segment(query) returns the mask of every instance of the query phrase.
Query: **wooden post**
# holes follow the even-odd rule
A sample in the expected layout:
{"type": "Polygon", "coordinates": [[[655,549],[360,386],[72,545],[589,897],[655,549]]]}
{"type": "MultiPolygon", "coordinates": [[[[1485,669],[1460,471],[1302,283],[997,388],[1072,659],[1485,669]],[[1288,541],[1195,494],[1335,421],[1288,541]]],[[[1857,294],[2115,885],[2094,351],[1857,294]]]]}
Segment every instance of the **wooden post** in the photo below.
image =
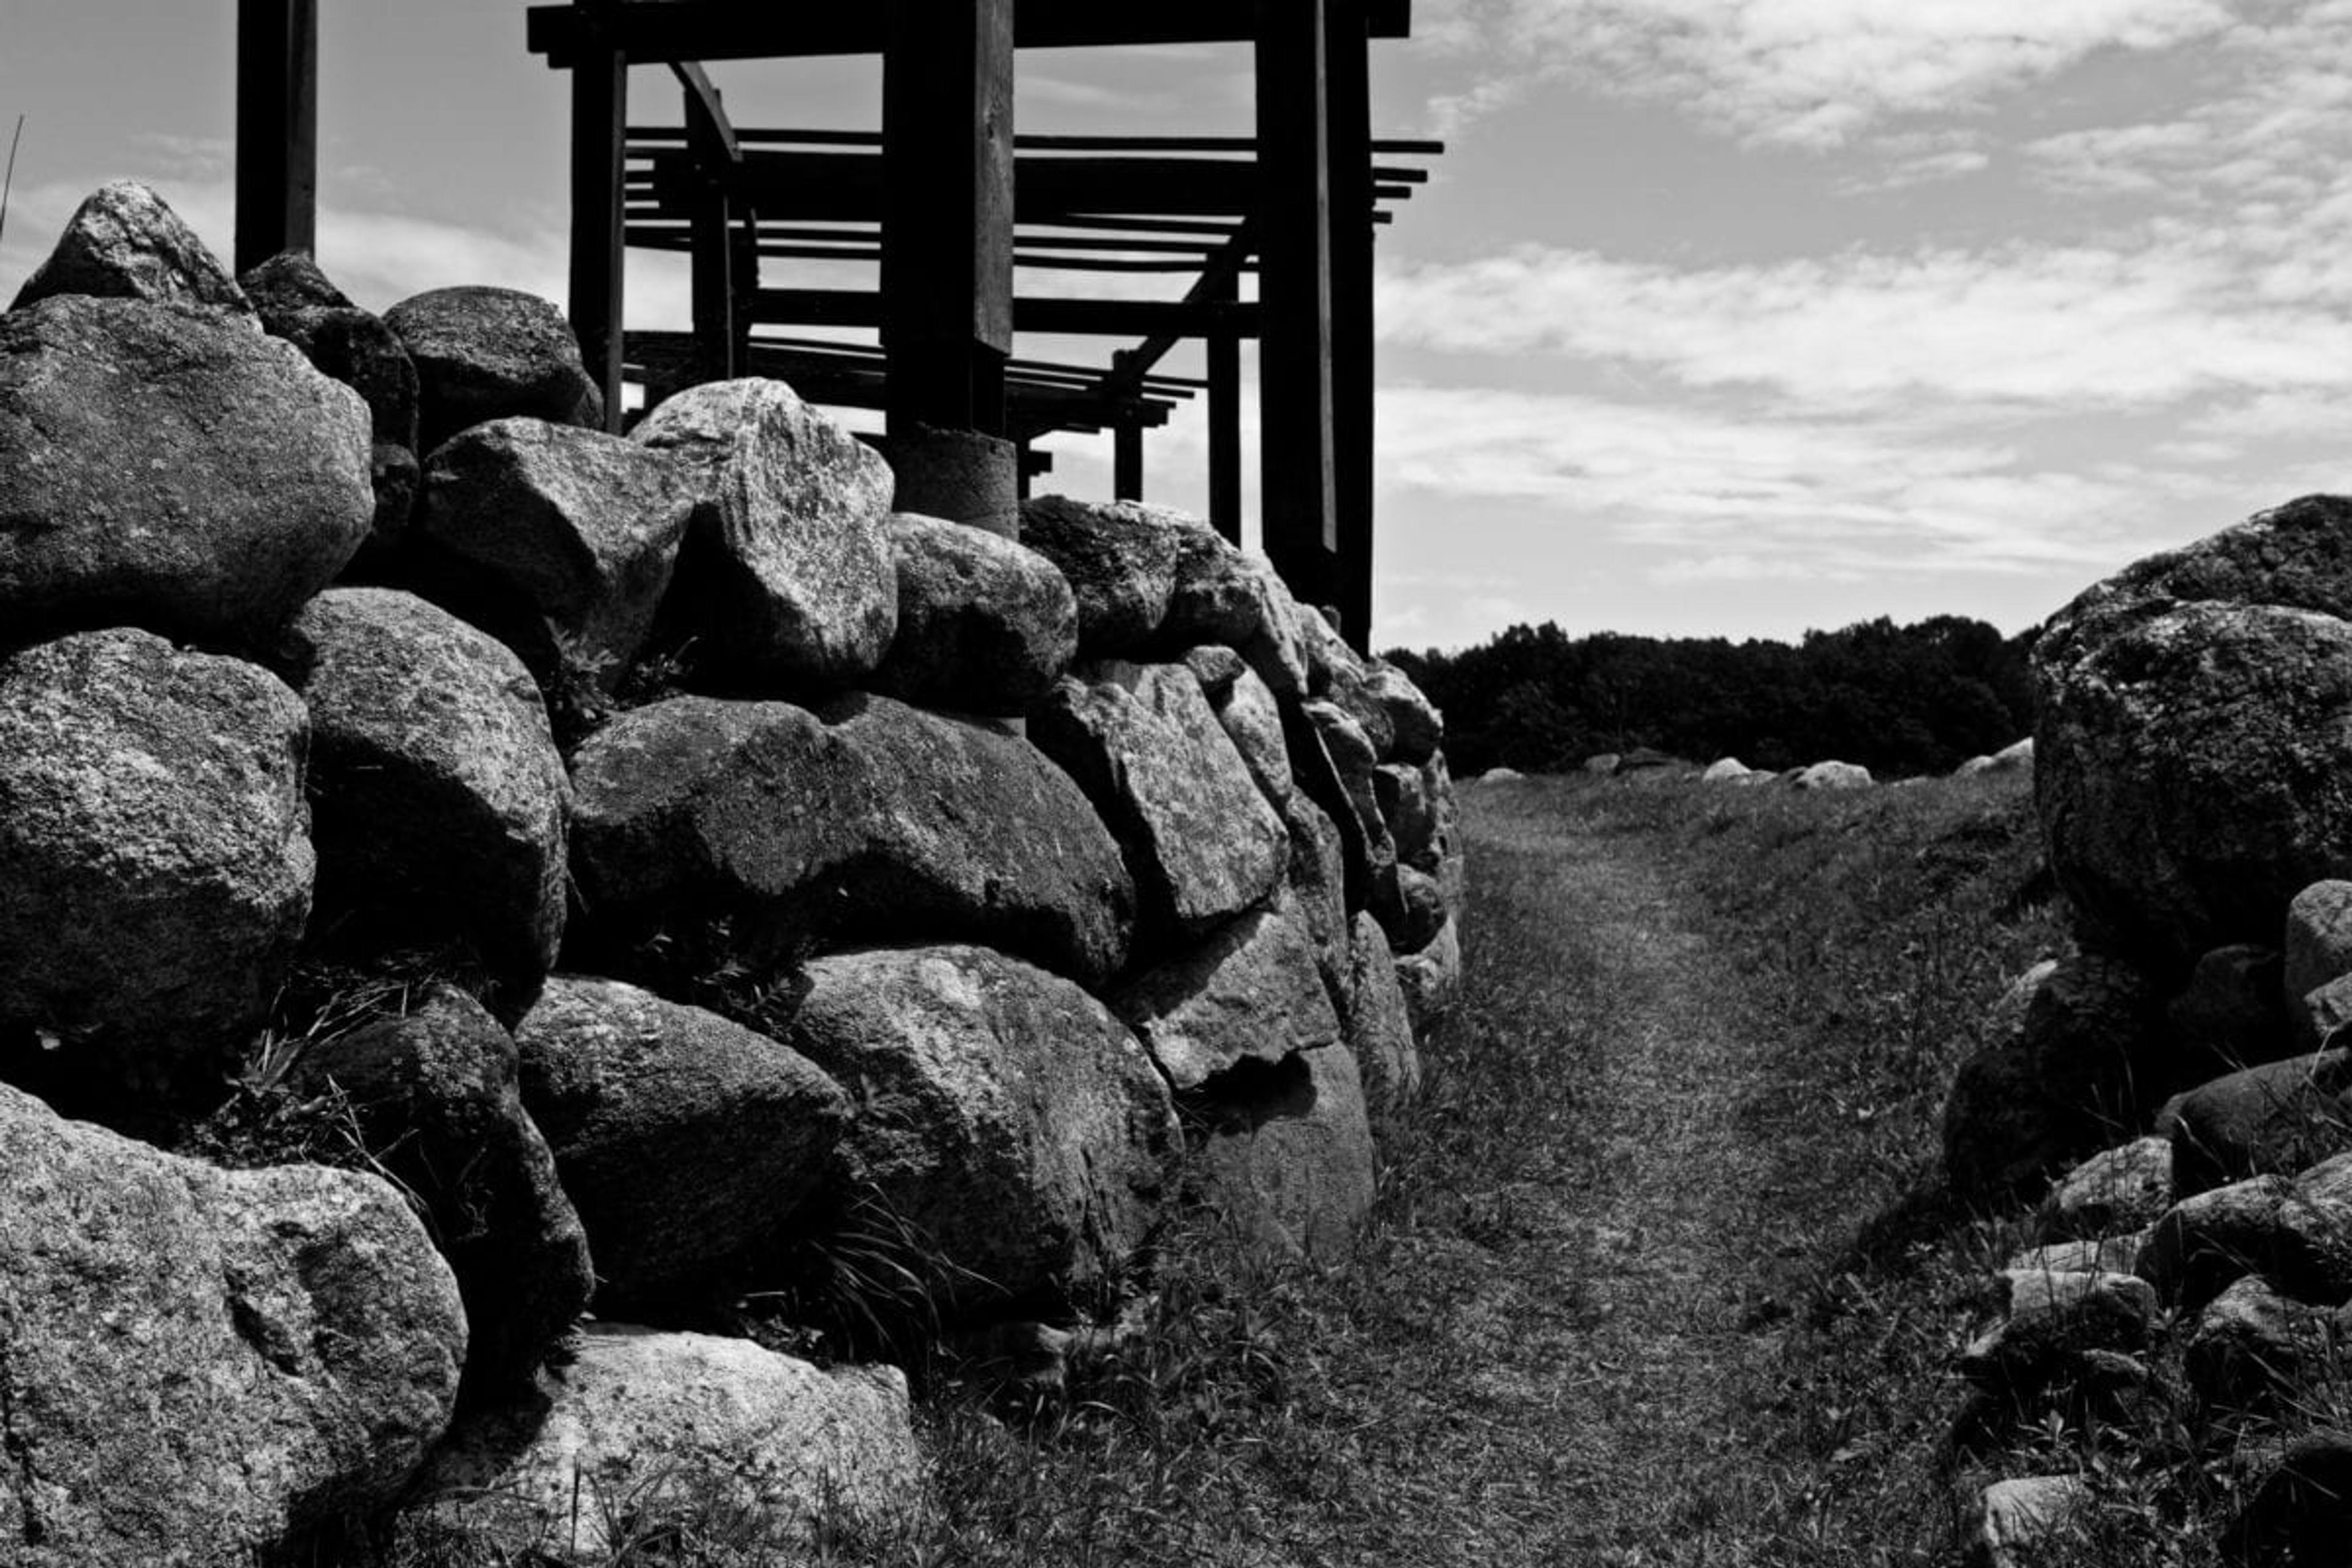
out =
{"type": "MultiPolygon", "coordinates": [[[[1242,420],[1240,393],[1240,337],[1228,330],[1210,332],[1205,341],[1208,437],[1208,518],[1218,533],[1237,547],[1241,542],[1242,475],[1242,420]]],[[[1237,295],[1236,279],[1225,277],[1213,290],[1215,298],[1230,300],[1237,295]]]]}
{"type": "Polygon", "coordinates": [[[621,429],[624,353],[624,201],[627,68],[626,57],[609,44],[609,5],[603,0],[576,0],[585,42],[572,70],[572,96],[570,316],[589,374],[603,388],[607,429],[621,429]]]}
{"type": "Polygon", "coordinates": [[[1256,119],[1262,195],[1260,296],[1263,316],[1260,343],[1261,508],[1265,551],[1296,598],[1311,605],[1335,599],[1334,419],[1331,377],[1332,302],[1326,0],[1257,0],[1256,119]]]}
{"type": "Polygon", "coordinates": [[[1374,546],[1374,442],[1373,180],[1369,75],[1368,19],[1363,0],[1327,0],[1328,142],[1330,174],[1331,331],[1336,569],[1333,597],[1345,639],[1360,653],[1370,653],[1374,546]]]}
{"type": "Polygon", "coordinates": [[[735,214],[729,179],[737,153],[719,94],[698,68],[683,71],[683,115],[688,148],[698,177],[695,195],[689,257],[691,328],[695,345],[689,383],[732,379],[744,374],[743,333],[739,330],[738,307],[741,291],[735,271],[744,253],[734,234],[735,214]]]}
{"type": "Polygon", "coordinates": [[[1139,425],[1123,422],[1114,426],[1114,500],[1138,501],[1143,500],[1143,431],[1139,425]]]}
{"type": "Polygon", "coordinates": [[[888,426],[893,435],[912,434],[917,426],[1002,437],[1005,433],[1003,365],[1013,342],[1013,0],[888,0],[883,87],[883,209],[880,271],[888,426]]]}
{"type": "Polygon", "coordinates": [[[238,0],[237,45],[235,265],[239,274],[285,249],[316,251],[317,0],[238,0]]]}

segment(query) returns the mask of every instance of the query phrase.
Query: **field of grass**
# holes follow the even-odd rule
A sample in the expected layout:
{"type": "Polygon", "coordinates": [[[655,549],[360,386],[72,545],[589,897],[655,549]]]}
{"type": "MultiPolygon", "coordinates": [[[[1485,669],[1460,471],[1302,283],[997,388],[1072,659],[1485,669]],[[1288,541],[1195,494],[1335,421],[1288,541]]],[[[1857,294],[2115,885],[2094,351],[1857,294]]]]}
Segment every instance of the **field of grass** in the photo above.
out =
{"type": "MultiPolygon", "coordinates": [[[[934,1375],[920,1415],[940,1470],[929,1508],[887,1540],[824,1539],[813,1561],[957,1564],[1853,1565],[1948,1562],[1964,1484],[1946,1437],[1961,1396],[1953,1355],[1987,1317],[1987,1279],[2019,1227],[1956,1211],[1940,1196],[1936,1120],[1944,1090],[2005,981],[2061,943],[2023,782],[1996,778],[1832,795],[1558,779],[1464,790],[1473,883],[1462,1005],[1423,1047],[1431,1076],[1422,1100],[1381,1125],[1384,1172],[1376,1218],[1349,1265],[1324,1272],[1254,1264],[1207,1216],[1189,1216],[1168,1243],[1140,1335],[1118,1351],[1075,1360],[1064,1392],[1008,1404],[934,1375]]],[[[648,1536],[634,1562],[725,1565],[791,1561],[754,1530],[686,1521],[648,1536]]],[[[461,1542],[407,1542],[406,1564],[497,1562],[461,1542]]]]}

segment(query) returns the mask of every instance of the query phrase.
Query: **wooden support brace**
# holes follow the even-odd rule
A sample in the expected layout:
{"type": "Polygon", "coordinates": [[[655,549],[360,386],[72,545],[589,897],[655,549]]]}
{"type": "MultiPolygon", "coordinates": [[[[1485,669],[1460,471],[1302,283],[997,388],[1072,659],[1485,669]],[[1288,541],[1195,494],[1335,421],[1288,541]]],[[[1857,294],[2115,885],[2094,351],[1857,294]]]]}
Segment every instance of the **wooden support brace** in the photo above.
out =
{"type": "Polygon", "coordinates": [[[235,266],[239,274],[285,249],[315,251],[317,179],[317,0],[238,0],[237,47],[235,266]]]}

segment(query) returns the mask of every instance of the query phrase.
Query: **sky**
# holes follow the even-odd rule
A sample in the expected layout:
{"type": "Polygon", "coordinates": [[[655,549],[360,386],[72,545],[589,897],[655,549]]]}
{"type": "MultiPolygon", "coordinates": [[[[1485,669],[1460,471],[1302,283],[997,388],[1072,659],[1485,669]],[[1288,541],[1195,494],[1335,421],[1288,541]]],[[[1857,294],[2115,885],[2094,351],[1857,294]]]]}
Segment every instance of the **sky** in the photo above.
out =
{"type": "MultiPolygon", "coordinates": [[[[2110,571],[2305,492],[2352,489],[2352,0],[1416,0],[1412,38],[1375,44],[1376,133],[1444,138],[1448,151],[1379,240],[1376,645],[1459,648],[1520,622],[1654,635],[1788,637],[1873,617],[1963,614],[2021,630],[2110,571]]],[[[526,52],[517,0],[323,0],[320,261],[364,306],[454,282],[492,282],[564,298],[565,80],[526,52]]],[[[26,117],[0,250],[0,300],[12,296],[85,194],[110,177],[147,180],[226,255],[231,231],[234,0],[0,0],[0,139],[26,117]]],[[[1245,48],[1024,52],[1015,115],[1024,132],[1246,132],[1253,89],[1245,48]]],[[[878,121],[878,71],[837,60],[713,66],[739,123],[871,129],[878,121]]],[[[1196,510],[1203,502],[1206,433],[1192,409],[1147,445],[1147,497],[1196,510]]],[[[1108,438],[1057,437],[1047,489],[1108,497],[1108,438]]],[[[630,324],[682,324],[683,275],[633,257],[630,324]]],[[[677,93],[663,72],[634,71],[635,120],[675,121],[677,93]]],[[[1111,344],[1022,341],[1016,353],[1101,355],[1111,344]]],[[[1069,274],[1024,274],[1025,291],[1071,289],[1069,274]]]]}

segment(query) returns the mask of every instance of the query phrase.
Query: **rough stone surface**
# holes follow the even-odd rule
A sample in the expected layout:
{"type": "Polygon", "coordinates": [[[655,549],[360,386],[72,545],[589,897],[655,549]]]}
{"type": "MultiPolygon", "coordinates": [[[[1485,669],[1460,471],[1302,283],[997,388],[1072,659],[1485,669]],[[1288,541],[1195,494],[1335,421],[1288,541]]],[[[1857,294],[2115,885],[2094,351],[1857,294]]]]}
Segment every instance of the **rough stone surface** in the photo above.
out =
{"type": "Polygon", "coordinates": [[[804,940],[982,940],[1087,984],[1098,985],[1126,963],[1135,896],[1117,845],[1072,780],[1025,742],[878,698],[850,698],[814,712],[789,705],[681,698],[628,712],[587,742],[576,757],[572,868],[589,916],[617,941],[729,919],[739,951],[771,957],[804,940]]]}
{"type": "Polygon", "coordinates": [[[805,966],[792,1041],[853,1090],[857,1110],[839,1154],[849,1183],[878,1189],[897,1215],[926,1233],[959,1274],[953,1294],[974,1302],[1057,1300],[1117,1279],[1146,1242],[1180,1139],[1166,1087],[1141,1046],[1103,1005],[1070,982],[981,947],[951,946],[874,951],[817,959],[805,966]]]}
{"type": "Polygon", "coordinates": [[[1345,900],[1346,868],[1342,837],[1329,816],[1301,792],[1294,792],[1281,809],[1290,844],[1282,910],[1306,931],[1315,949],[1327,986],[1336,996],[1345,994],[1349,982],[1350,917],[1345,900]]]}
{"type": "Polygon", "coordinates": [[[1976,1385],[1993,1392],[2026,1395],[2046,1384],[2074,1358],[2096,1351],[2137,1352],[2147,1345],[2158,1308],[2157,1294],[2147,1281],[2128,1275],[2011,1273],[2011,1309],[2007,1316],[1969,1345],[1959,1358],[1958,1370],[1976,1385]]]}
{"type": "Polygon", "coordinates": [[[1396,956],[1395,967],[1415,1038],[1425,1040],[1437,1022],[1452,1011],[1461,989],[1462,960],[1457,922],[1448,919],[1426,947],[1396,956]]]}
{"type": "Polygon", "coordinates": [[[1085,503],[1058,495],[1024,500],[1021,509],[1022,542],[1051,561],[1072,587],[1078,613],[1078,656],[1087,658],[1117,658],[1140,652],[1158,638],[1175,588],[1180,544],[1192,520],[1179,512],[1138,502],[1085,503]]]}
{"type": "Polygon", "coordinates": [[[1203,1126],[1201,1167],[1207,1197],[1267,1252],[1329,1264],[1345,1258],[1374,1197],[1375,1156],[1357,1063],[1344,1045],[1294,1053],[1267,1066],[1255,1063],[1225,1076],[1195,1100],[1203,1126]]]}
{"type": "Polygon", "coordinates": [[[1386,763],[1374,768],[1372,778],[1376,801],[1391,838],[1399,863],[1432,872],[1439,860],[1441,827],[1438,800],[1432,794],[1430,778],[1422,764],[1386,763]]]}
{"type": "Polygon", "coordinates": [[[2291,1403],[2309,1378],[2320,1373],[2327,1352],[2333,1312],[2284,1297],[2258,1276],[2249,1276],[2234,1282],[2199,1313],[2182,1354],[2186,1382],[2210,1415],[2232,1415],[2274,1414],[2283,1404],[2291,1403]]]}
{"type": "Polygon", "coordinates": [[[1288,697],[1303,695],[1307,682],[1306,651],[1297,625],[1297,610],[1269,562],[1239,551],[1201,521],[1186,519],[1180,529],[1175,579],[1162,628],[1163,637],[1178,647],[1217,643],[1236,650],[1276,695],[1288,697]]]}
{"type": "Polygon", "coordinates": [[[1349,980],[1341,1011],[1344,1037],[1358,1065],[1367,1097],[1375,1104],[1408,1100],[1420,1089],[1422,1065],[1396,964],[1377,922],[1366,912],[1355,916],[1349,951],[1349,980]]]}
{"type": "Polygon", "coordinates": [[[1382,660],[1371,659],[1364,678],[1367,688],[1387,714],[1393,740],[1386,754],[1389,760],[1407,763],[1425,763],[1434,757],[1443,741],[1443,716],[1403,670],[1382,660]]]}
{"type": "Polygon", "coordinates": [[[320,863],[314,936],[333,948],[430,947],[457,936],[518,994],[526,994],[552,963],[564,926],[567,783],[536,685],[514,656],[495,640],[425,601],[393,589],[350,588],[322,594],[298,616],[285,637],[283,667],[310,707],[313,729],[309,782],[320,863]]]}
{"type": "Polygon", "coordinates": [[[2225,1544],[2231,1562],[2253,1568],[2326,1568],[2341,1561],[2344,1542],[2352,1533],[2352,1433],[2330,1429],[2309,1434],[2292,1440],[2231,1523],[2225,1544]]]}
{"type": "MultiPolygon", "coordinates": [[[[1378,753],[1362,729],[1339,705],[1312,699],[1297,709],[1306,724],[1291,748],[1294,760],[1304,768],[1319,760],[1334,780],[1349,821],[1342,825],[1349,833],[1351,906],[1370,907],[1395,942],[1394,921],[1399,912],[1394,891],[1395,847],[1381,808],[1375,779],[1378,753]]],[[[1338,815],[1334,801],[1319,802],[1338,815]]]]}
{"type": "Polygon", "coordinates": [[[2161,1015],[2153,989],[2136,967],[2095,953],[2081,953],[2029,975],[1997,1005],[1987,1030],[1988,1045],[1960,1066],[1943,1113],[1946,1171],[1957,1192],[1981,1196],[2026,1193],[2077,1159],[2113,1142],[2117,1131],[2141,1124],[2141,1114],[2171,1085],[2150,1059],[2149,1041],[2160,1038],[2161,1015]]]}
{"type": "Polygon", "coordinates": [[[268,333],[293,343],[323,374],[358,392],[370,408],[373,442],[399,447],[414,456],[418,441],[418,382],[415,368],[402,342],[380,318],[357,307],[329,280],[308,254],[289,250],[257,265],[239,280],[268,333]]]}
{"type": "Polygon", "coordinates": [[[657,1300],[723,1278],[749,1250],[772,1238],[816,1184],[851,1112],[849,1100],[825,1074],[792,1048],[703,1010],[670,1002],[619,982],[559,974],[516,1032],[522,1100],[552,1150],[563,1186],[580,1212],[606,1300],[622,1303],[657,1300]]]}
{"type": "Polygon", "coordinates": [[[2333,879],[2317,881],[2299,891],[2289,903],[2286,915],[2281,984],[2289,1007],[2306,1039],[2315,1043],[2320,1034],[2304,1003],[2310,993],[2352,973],[2352,881],[2333,879]]]}
{"type": "Polygon", "coordinates": [[[250,322],[254,310],[234,279],[182,218],[149,186],[126,179],[104,184],[80,203],[48,257],[25,279],[9,309],[20,310],[45,299],[64,295],[124,298],[213,309],[250,322]]]}
{"type": "Polygon", "coordinates": [[[2189,1074],[2215,1074],[2278,1059],[2308,1047],[2298,1047],[2289,1026],[2283,988],[2281,954],[2276,948],[2242,942],[2213,950],[2200,957],[2187,987],[2166,1005],[2166,1016],[2177,1058],[2189,1074]]]}
{"type": "Polygon", "coordinates": [[[605,422],[602,394],[582,362],[576,337],[561,311],[544,299],[507,288],[466,286],[436,289],[410,297],[391,308],[383,318],[413,360],[419,382],[419,453],[427,456],[456,433],[484,421],[517,416],[596,428],[605,422]]]}
{"type": "Polygon", "coordinates": [[[181,652],[148,633],[124,629],[68,637],[0,659],[0,1019],[47,1033],[70,1054],[141,1082],[213,1067],[262,1023],[310,911],[314,863],[301,779],[308,728],[301,702],[267,672],[231,659],[181,652]]]}
{"type": "Polygon", "coordinates": [[[2136,1274],[2139,1251],[2145,1237],[2144,1231],[2127,1234],[2052,1243],[2025,1249],[2011,1258],[2005,1266],[2007,1271],[2043,1274],[2077,1273],[2136,1274]]]}
{"type": "Polygon", "coordinates": [[[1018,715],[1044,696],[1075,657],[1077,644],[1077,605],[1066,581],[1047,559],[1011,540],[963,524],[903,512],[889,520],[889,538],[897,575],[897,631],[877,676],[877,688],[919,705],[972,713],[1018,715]]]}
{"type": "Polygon", "coordinates": [[[1183,660],[1198,680],[1205,698],[1263,794],[1278,811],[1286,808],[1294,786],[1280,708],[1270,688],[1231,649],[1215,644],[1189,649],[1183,660]]]}
{"type": "Polygon", "coordinates": [[[1832,761],[1811,764],[1798,771],[1792,782],[1795,788],[1801,790],[1861,788],[1870,786],[1874,781],[1868,769],[1858,764],[1832,761]]]}
{"type": "Polygon", "coordinates": [[[2080,1476],[2054,1475],[2008,1479],[1993,1483],[1981,1492],[1969,1536],[1970,1549],[1979,1568],[2033,1568],[2079,1533],[2095,1500],[2088,1483],[2080,1476]]]}
{"type": "Polygon", "coordinates": [[[2141,1229],[2154,1223],[2173,1202],[2173,1144],[2167,1137],[2148,1136],[2106,1150],[2076,1166],[2055,1184],[2042,1208],[2041,1232],[2052,1240],[2103,1237],[2141,1229]]]}
{"type": "Polygon", "coordinates": [[[132,624],[194,640],[250,640],[267,636],[343,568],[369,530],[374,514],[367,409],[354,392],[317,373],[296,349],[219,313],[136,300],[61,296],[0,317],[0,645],[72,629],[132,624]],[[126,432],[136,432],[136,461],[126,461],[126,432]]]}
{"type": "Polygon", "coordinates": [[[2201,1307],[2234,1280],[2250,1272],[2263,1274],[2278,1289],[2298,1300],[2332,1304],[2352,1299],[2352,1194],[2342,1191],[2347,1171],[2327,1173],[2329,1162],[2297,1182],[2269,1174],[2200,1193],[2175,1205],[2152,1230],[2139,1258],[2140,1272],[2168,1301],[2192,1310],[2201,1307]]]}
{"type": "Polygon", "coordinates": [[[698,385],[666,401],[635,427],[633,439],[678,458],[698,497],[668,606],[682,633],[699,637],[704,651],[698,667],[711,678],[746,690],[831,689],[856,682],[876,670],[892,642],[897,624],[899,581],[887,527],[895,481],[884,459],[776,381],[751,378],[698,385]]]}
{"type": "Polygon", "coordinates": [[[30,1096],[0,1085],[0,1363],[6,1367],[0,1511],[8,1521],[7,1561],[18,1568],[109,1568],[149,1563],[230,1568],[343,1512],[379,1507],[398,1491],[450,1419],[467,1331],[456,1282],[398,1194],[376,1178],[307,1165],[227,1173],[57,1116],[30,1096]]]}
{"type": "Polygon", "coordinates": [[[415,532],[436,547],[425,580],[428,593],[503,640],[536,672],[609,689],[645,643],[671,580],[694,500],[677,464],[669,457],[619,437],[528,417],[509,417],[479,424],[454,437],[433,453],[415,532]]]}
{"type": "Polygon", "coordinates": [[[524,1108],[518,1088],[516,1047],[507,1032],[473,999],[451,987],[435,984],[404,1017],[381,1021],[311,1046],[299,1062],[295,1082],[304,1093],[337,1089],[351,1108],[362,1142],[428,1213],[436,1242],[456,1274],[470,1332],[460,1401],[468,1406],[530,1384],[534,1371],[588,1304],[594,1278],[584,1230],[559,1180],[551,1152],[524,1108]]]}
{"type": "Polygon", "coordinates": [[[1746,777],[1753,771],[1735,757],[1724,757],[1708,765],[1700,774],[1700,782],[1707,784],[1735,783],[1746,777]]]}
{"type": "Polygon", "coordinates": [[[548,1393],[526,1409],[488,1415],[462,1427],[435,1458],[417,1488],[420,1508],[518,1557],[542,1552],[560,1564],[604,1563],[622,1544],[612,1527],[633,1521],[639,1540],[655,1539],[664,1524],[758,1520],[757,1527],[721,1525],[729,1542],[760,1550],[762,1560],[799,1560],[819,1523],[887,1530],[919,1506],[925,1470],[911,1426],[905,1376],[891,1366],[817,1367],[740,1340],[599,1323],[583,1334],[576,1359],[551,1379],[548,1393]]]}
{"type": "Polygon", "coordinates": [[[1030,740],[1075,779],[1118,840],[1138,891],[1147,942],[1159,946],[1195,941],[1268,896],[1281,877],[1287,858],[1287,835],[1188,668],[1180,665],[1132,665],[1108,661],[1085,665],[1060,681],[1030,718],[1030,740]]]}
{"type": "Polygon", "coordinates": [[[2170,1120],[2175,1192],[2183,1197],[2260,1173],[2294,1174],[2352,1145],[2352,1050],[2338,1049],[2244,1069],[2200,1086],[2181,1100],[2170,1120]]]}
{"type": "Polygon", "coordinates": [[[1230,923],[1200,947],[1147,973],[1113,994],[1112,1005],[1134,1028],[1178,1090],[1192,1089],[1245,1059],[1274,1063],[1293,1052],[1339,1046],[1341,1027],[1319,977],[1311,942],[1295,922],[1261,910],[1230,923]]]}
{"type": "Polygon", "coordinates": [[[1396,914],[1385,924],[1392,949],[1409,952],[1425,949],[1451,921],[1444,889],[1438,879],[1412,866],[1401,864],[1395,868],[1396,914]]]}

